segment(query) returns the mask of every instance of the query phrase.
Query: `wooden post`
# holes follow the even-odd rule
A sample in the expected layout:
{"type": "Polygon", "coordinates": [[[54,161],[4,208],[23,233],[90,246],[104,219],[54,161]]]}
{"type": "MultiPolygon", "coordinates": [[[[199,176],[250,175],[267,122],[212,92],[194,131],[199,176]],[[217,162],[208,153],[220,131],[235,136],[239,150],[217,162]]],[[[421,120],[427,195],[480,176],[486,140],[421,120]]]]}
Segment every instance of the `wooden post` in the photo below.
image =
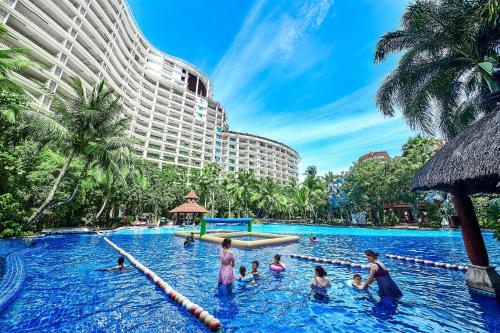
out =
{"type": "Polygon", "coordinates": [[[489,265],[489,261],[487,252],[472,202],[469,197],[463,189],[458,190],[453,192],[453,202],[460,222],[462,235],[467,254],[470,260],[473,265],[488,267],[489,265]]]}

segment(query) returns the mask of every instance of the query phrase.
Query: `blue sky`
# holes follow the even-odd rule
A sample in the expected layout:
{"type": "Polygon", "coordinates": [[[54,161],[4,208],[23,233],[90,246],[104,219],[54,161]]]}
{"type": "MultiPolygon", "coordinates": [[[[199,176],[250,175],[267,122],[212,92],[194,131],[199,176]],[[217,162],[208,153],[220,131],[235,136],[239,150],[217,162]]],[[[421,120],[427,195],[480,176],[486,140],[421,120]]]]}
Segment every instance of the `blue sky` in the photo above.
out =
{"type": "Polygon", "coordinates": [[[392,155],[400,153],[401,145],[413,134],[400,117],[386,119],[376,110],[374,96],[378,85],[397,61],[396,56],[377,66],[373,62],[373,49],[378,39],[384,32],[396,29],[408,0],[241,0],[237,1],[205,0],[129,0],[130,7],[141,29],[150,42],[163,51],[191,62],[210,76],[215,88],[215,98],[225,106],[231,129],[265,136],[290,145],[301,154],[301,173],[309,165],[316,165],[319,172],[347,170],[358,157],[371,151],[386,150],[392,155]]]}

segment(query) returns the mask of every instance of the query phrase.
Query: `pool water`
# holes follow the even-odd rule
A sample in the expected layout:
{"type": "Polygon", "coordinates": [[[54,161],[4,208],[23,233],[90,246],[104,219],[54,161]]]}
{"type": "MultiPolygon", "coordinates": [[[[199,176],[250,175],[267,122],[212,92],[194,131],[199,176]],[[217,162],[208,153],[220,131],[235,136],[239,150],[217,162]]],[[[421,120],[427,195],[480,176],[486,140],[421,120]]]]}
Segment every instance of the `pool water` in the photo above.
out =
{"type": "MultiPolygon", "coordinates": [[[[494,332],[500,329],[500,302],[472,295],[464,285],[464,272],[382,258],[405,296],[396,307],[379,304],[376,285],[368,292],[361,292],[347,286],[345,281],[351,279],[354,273],[361,273],[365,279],[368,271],[323,264],[333,284],[328,300],[317,300],[310,294],[309,281],[314,274],[315,263],[290,258],[289,254],[295,253],[365,263],[363,251],[369,247],[383,254],[388,253],[425,258],[459,264],[468,263],[460,232],[391,230],[280,225],[254,226],[254,231],[300,235],[302,240],[295,243],[252,249],[233,249],[236,257],[236,272],[241,264],[250,269],[252,260],[258,260],[267,279],[259,281],[256,286],[250,287],[236,283],[232,297],[216,290],[219,245],[197,241],[192,247],[184,248],[182,238],[173,235],[174,229],[127,230],[108,234],[110,239],[160,276],[177,290],[221,320],[225,332],[326,332],[337,331],[360,332],[395,331],[404,332],[494,332]],[[281,253],[288,270],[279,274],[272,273],[267,267],[275,253],[281,253]],[[320,240],[319,244],[311,244],[307,238],[314,235],[320,240]]],[[[94,269],[114,265],[118,254],[98,235],[66,235],[40,238],[34,241],[18,240],[0,240],[0,256],[31,246],[36,249],[25,254],[27,273],[25,287],[16,300],[6,311],[0,314],[0,332],[28,331],[37,332],[83,331],[90,332],[208,332],[207,328],[183,309],[169,300],[160,290],[135,268],[119,272],[101,272],[94,269]]],[[[500,265],[500,246],[490,233],[483,233],[492,265],[500,265]]],[[[232,226],[237,230],[244,230],[245,226],[232,226]]]]}

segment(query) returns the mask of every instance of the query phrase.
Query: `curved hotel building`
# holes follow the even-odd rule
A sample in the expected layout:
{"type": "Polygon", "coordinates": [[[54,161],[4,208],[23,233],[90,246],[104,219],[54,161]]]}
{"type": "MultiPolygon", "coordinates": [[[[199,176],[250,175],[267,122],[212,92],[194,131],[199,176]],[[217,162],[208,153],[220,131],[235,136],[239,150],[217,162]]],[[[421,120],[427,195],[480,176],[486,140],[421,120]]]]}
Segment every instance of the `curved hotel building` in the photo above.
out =
{"type": "Polygon", "coordinates": [[[0,19],[8,29],[7,46],[20,46],[29,50],[33,59],[40,63],[42,68],[15,75],[15,79],[41,107],[50,109],[52,93],[72,95],[71,77],[80,76],[88,87],[103,79],[123,97],[124,112],[131,119],[130,134],[140,142],[134,148],[136,154],[161,167],[167,163],[193,168],[201,168],[209,163],[218,163],[225,172],[248,170],[255,173],[258,178],[270,177],[282,182],[298,177],[299,154],[293,149],[282,143],[251,134],[229,131],[225,109],[214,98],[214,89],[207,75],[190,63],[159,51],[145,39],[134,20],[125,0],[0,0],[0,19]]]}

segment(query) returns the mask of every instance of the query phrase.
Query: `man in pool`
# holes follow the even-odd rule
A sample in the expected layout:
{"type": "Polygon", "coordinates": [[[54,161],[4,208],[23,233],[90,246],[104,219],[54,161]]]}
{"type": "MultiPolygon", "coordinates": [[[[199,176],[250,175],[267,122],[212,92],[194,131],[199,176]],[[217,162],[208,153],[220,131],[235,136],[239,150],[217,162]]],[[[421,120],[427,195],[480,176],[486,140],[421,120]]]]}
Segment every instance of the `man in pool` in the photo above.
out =
{"type": "Polygon", "coordinates": [[[188,236],[187,237],[184,242],[184,246],[186,246],[190,245],[195,242],[194,234],[192,231],[191,234],[188,236]]]}
{"type": "Polygon", "coordinates": [[[125,258],[122,256],[118,258],[118,265],[110,268],[106,268],[96,269],[99,271],[121,271],[129,268],[128,266],[124,265],[125,258]]]}

